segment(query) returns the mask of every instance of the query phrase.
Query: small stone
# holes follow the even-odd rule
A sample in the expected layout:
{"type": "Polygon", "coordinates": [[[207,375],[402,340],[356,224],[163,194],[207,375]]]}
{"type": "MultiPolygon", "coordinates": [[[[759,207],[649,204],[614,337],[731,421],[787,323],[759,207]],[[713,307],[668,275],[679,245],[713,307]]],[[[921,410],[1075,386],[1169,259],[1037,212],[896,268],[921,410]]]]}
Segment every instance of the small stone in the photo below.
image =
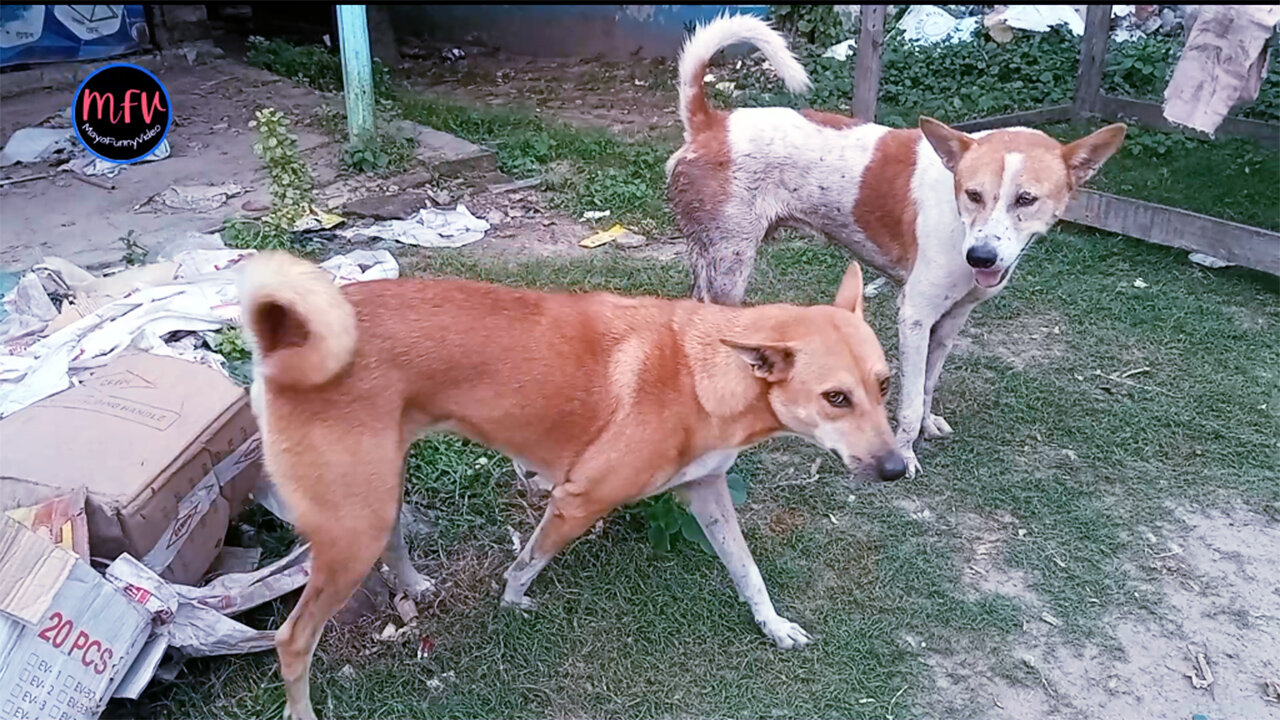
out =
{"type": "Polygon", "coordinates": [[[435,205],[440,206],[450,205],[455,202],[455,198],[449,193],[443,190],[428,190],[427,194],[435,205]]]}
{"type": "Polygon", "coordinates": [[[366,197],[346,203],[342,208],[341,214],[378,220],[404,219],[414,215],[429,204],[428,194],[420,191],[407,191],[386,196],[378,195],[366,197]]]}
{"type": "Polygon", "coordinates": [[[241,206],[242,209],[247,212],[260,212],[269,210],[269,205],[260,201],[250,199],[245,201],[241,206]]]}
{"type": "Polygon", "coordinates": [[[493,208],[483,215],[483,219],[491,225],[495,227],[507,221],[508,219],[506,214],[500,208],[493,208]]]}
{"type": "Polygon", "coordinates": [[[407,189],[412,189],[424,186],[431,182],[433,178],[433,174],[422,171],[416,171],[400,176],[395,179],[396,184],[407,189]]]}
{"type": "Polygon", "coordinates": [[[647,238],[637,233],[630,231],[626,231],[615,238],[614,243],[619,247],[626,249],[638,248],[644,246],[647,242],[647,238]]]}

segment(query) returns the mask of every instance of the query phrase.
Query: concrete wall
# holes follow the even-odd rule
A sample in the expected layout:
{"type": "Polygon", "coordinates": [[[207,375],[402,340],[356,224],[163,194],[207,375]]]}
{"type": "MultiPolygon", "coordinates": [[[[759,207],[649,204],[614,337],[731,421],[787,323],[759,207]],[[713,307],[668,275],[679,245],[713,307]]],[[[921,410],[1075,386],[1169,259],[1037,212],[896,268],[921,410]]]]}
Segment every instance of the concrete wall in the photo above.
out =
{"type": "Polygon", "coordinates": [[[710,19],[725,11],[766,16],[768,7],[764,5],[463,5],[396,5],[389,8],[401,45],[410,44],[415,37],[437,42],[493,47],[512,54],[542,57],[603,57],[613,59],[633,57],[675,57],[683,39],[686,25],[710,19]]]}

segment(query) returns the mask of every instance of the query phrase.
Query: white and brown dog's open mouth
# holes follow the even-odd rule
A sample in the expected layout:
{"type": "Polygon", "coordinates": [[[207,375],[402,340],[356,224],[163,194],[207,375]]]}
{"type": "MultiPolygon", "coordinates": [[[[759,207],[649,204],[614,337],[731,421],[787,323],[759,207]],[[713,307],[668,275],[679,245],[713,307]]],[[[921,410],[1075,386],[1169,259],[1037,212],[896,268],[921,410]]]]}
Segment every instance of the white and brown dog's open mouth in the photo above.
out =
{"type": "Polygon", "coordinates": [[[973,268],[974,278],[977,285],[986,288],[993,288],[999,286],[1007,277],[1013,266],[1011,265],[1004,268],[989,268],[983,269],[977,268],[973,268]]]}

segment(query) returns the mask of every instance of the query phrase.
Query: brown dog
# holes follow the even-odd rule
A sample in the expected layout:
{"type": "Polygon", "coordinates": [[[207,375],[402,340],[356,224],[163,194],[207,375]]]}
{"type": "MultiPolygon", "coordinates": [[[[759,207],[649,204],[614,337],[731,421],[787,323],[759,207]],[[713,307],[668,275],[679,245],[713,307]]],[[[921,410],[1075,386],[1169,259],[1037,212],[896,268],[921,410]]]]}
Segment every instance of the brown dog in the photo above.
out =
{"type": "Polygon", "coordinates": [[[531,608],[524,592],[552,557],[613,509],[672,488],[693,512],[763,631],[780,647],[799,647],[810,640],[802,628],[777,614],[739,528],[724,476],[739,451],[778,433],[797,434],[837,453],[848,466],[873,465],[882,479],[898,479],[907,469],[895,447],[883,404],[890,372],[878,340],[862,315],[862,272],[855,263],[845,275],[833,306],[729,308],[690,301],[589,294],[543,293],[459,280],[400,279],[357,283],[339,289],[315,266],[282,253],[266,253],[247,263],[242,291],[244,318],[255,352],[254,408],[263,432],[267,468],[290,509],[298,531],[312,543],[312,575],[303,594],[276,637],[290,716],[314,718],[309,698],[309,664],[324,623],[345,602],[380,555],[407,591],[423,591],[431,586],[411,565],[397,526],[403,461],[410,443],[425,431],[450,430],[516,458],[553,488],[545,515],[507,574],[503,605],[531,608]]]}

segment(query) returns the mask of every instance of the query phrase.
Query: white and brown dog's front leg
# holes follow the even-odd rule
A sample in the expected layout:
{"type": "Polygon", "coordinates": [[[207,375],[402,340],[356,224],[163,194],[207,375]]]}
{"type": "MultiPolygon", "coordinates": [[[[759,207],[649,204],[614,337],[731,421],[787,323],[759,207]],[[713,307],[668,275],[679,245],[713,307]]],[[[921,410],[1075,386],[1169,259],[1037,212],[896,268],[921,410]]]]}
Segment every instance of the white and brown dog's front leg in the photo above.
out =
{"type": "Polygon", "coordinates": [[[978,302],[965,300],[952,307],[935,323],[930,336],[924,388],[924,414],[922,426],[923,436],[927,439],[943,438],[952,435],[952,429],[944,419],[933,412],[933,396],[945,362],[953,347],[956,338],[978,302]]]}
{"type": "Polygon", "coordinates": [[[928,409],[925,404],[930,339],[933,326],[943,312],[920,301],[912,292],[912,288],[909,284],[903,295],[903,304],[899,314],[899,341],[900,389],[897,427],[895,441],[898,450],[906,462],[908,478],[920,473],[921,467],[914,451],[914,443],[920,433],[923,420],[928,409]]]}
{"type": "Polygon", "coordinates": [[[756,622],[767,636],[779,647],[784,649],[801,648],[813,640],[803,628],[779,615],[773,606],[763,579],[742,535],[724,474],[716,474],[688,482],[673,490],[697,519],[705,534],[728,571],[740,596],[749,606],[756,622]]]}

